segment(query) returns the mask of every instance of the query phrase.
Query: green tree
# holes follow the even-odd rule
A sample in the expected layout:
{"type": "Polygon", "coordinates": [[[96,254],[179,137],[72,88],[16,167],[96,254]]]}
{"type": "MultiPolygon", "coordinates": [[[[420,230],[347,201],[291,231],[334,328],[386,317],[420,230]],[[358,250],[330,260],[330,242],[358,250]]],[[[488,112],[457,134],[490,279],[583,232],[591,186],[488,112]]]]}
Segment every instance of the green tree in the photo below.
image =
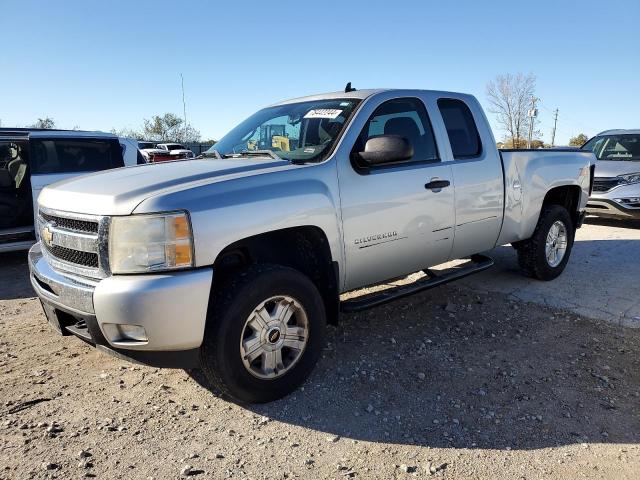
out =
{"type": "Polygon", "coordinates": [[[38,118],[38,120],[32,125],[31,126],[32,128],[47,129],[55,129],[56,125],[54,119],[53,119],[49,117],[44,117],[46,118],[38,118]]]}
{"type": "MultiPolygon", "coordinates": [[[[498,148],[509,149],[521,149],[526,147],[527,141],[526,139],[521,138],[514,141],[511,139],[507,139],[503,142],[497,142],[498,148]]],[[[549,145],[545,144],[541,139],[537,138],[533,138],[531,142],[531,148],[534,149],[545,148],[549,148],[549,145]]]]}
{"type": "Polygon", "coordinates": [[[570,146],[576,146],[580,147],[588,141],[589,139],[586,134],[581,133],[576,136],[570,138],[569,143],[570,146]]]}
{"type": "Polygon", "coordinates": [[[142,133],[145,139],[163,142],[175,141],[186,143],[199,141],[201,136],[199,131],[194,128],[190,125],[184,125],[184,120],[172,113],[165,113],[163,116],[155,115],[148,119],[143,119],[143,129],[142,133]]]}

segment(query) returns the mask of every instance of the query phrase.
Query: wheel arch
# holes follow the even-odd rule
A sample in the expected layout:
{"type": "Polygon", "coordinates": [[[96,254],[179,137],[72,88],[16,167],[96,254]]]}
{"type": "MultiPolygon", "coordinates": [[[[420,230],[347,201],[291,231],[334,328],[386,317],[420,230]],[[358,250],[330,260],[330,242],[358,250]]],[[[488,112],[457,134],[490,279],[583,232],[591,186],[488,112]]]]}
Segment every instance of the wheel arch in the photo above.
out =
{"type": "Polygon", "coordinates": [[[574,228],[578,226],[580,211],[579,213],[581,193],[582,191],[580,186],[576,185],[562,185],[550,189],[546,194],[543,200],[540,213],[544,207],[550,205],[560,205],[567,209],[572,220],[574,228]]]}
{"type": "Polygon", "coordinates": [[[335,324],[338,318],[339,310],[339,263],[332,255],[328,237],[319,226],[305,225],[274,230],[250,236],[233,242],[221,250],[214,262],[214,278],[212,288],[214,288],[239,269],[249,265],[265,263],[281,265],[296,269],[309,277],[321,294],[327,315],[327,322],[335,324]]]}

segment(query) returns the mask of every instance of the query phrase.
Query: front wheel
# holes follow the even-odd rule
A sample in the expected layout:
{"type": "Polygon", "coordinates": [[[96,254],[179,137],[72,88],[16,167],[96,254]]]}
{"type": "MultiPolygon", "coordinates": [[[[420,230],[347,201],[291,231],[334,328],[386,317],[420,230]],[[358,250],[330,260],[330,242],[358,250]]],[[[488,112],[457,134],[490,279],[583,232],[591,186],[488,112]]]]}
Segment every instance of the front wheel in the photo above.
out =
{"type": "Polygon", "coordinates": [[[569,258],[574,241],[575,229],[569,213],[564,207],[557,205],[550,205],[543,208],[535,230],[531,238],[523,242],[519,242],[517,247],[518,261],[524,274],[542,280],[552,280],[561,274],[565,268],[569,258]]]}
{"type": "Polygon", "coordinates": [[[272,265],[254,265],[228,279],[223,286],[214,292],[209,310],[204,340],[201,350],[201,365],[207,379],[220,392],[238,400],[253,403],[268,402],[282,397],[292,392],[307,378],[317,361],[324,345],[326,315],[321,296],[314,284],[306,276],[294,269],[272,265]]]}

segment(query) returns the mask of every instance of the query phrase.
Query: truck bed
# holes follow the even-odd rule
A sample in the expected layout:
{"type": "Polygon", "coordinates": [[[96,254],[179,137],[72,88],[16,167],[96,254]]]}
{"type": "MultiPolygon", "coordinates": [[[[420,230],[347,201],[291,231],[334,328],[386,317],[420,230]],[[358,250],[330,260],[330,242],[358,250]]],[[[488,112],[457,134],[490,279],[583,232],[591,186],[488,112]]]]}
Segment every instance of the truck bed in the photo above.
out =
{"type": "Polygon", "coordinates": [[[582,189],[580,203],[584,207],[587,203],[590,178],[588,171],[583,171],[584,166],[589,164],[593,158],[593,153],[576,149],[529,149],[523,150],[505,149],[500,151],[503,168],[505,196],[503,225],[497,244],[502,245],[529,238],[534,231],[546,193],[554,187],[574,182],[577,176],[581,174],[582,189]]]}

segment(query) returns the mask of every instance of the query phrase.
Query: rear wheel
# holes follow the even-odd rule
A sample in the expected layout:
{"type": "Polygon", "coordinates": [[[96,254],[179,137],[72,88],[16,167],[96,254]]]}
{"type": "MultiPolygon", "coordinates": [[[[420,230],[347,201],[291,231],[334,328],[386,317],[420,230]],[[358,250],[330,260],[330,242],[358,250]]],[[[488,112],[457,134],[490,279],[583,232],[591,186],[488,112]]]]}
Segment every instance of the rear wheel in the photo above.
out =
{"type": "Polygon", "coordinates": [[[570,215],[564,207],[557,205],[549,205],[544,207],[533,235],[529,240],[518,243],[517,248],[519,265],[526,275],[542,280],[552,280],[562,273],[568,261],[574,241],[575,230],[570,215]]]}
{"type": "Polygon", "coordinates": [[[201,366],[209,382],[222,393],[241,401],[252,402],[267,402],[285,396],[294,390],[307,378],[317,361],[324,345],[325,311],[321,296],[314,284],[303,274],[294,269],[272,265],[255,265],[225,280],[224,286],[214,293],[209,310],[205,336],[201,351],[201,366]]]}

